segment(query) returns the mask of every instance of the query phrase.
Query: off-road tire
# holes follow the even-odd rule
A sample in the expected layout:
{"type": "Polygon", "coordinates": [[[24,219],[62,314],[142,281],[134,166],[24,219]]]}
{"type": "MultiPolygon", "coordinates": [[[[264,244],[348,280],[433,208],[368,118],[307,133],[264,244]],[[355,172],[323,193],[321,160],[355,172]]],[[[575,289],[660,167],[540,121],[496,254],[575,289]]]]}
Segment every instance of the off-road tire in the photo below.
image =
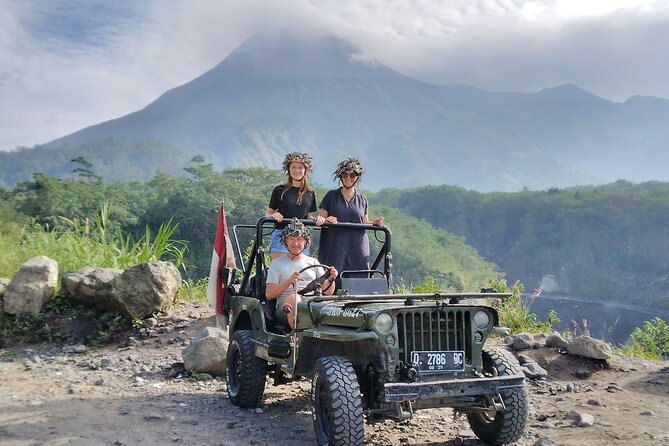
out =
{"type": "Polygon", "coordinates": [[[252,341],[252,330],[241,330],[234,333],[227,352],[226,366],[227,391],[229,399],[234,405],[242,407],[256,407],[262,401],[265,385],[267,364],[265,360],[256,357],[254,345],[252,341]]]}
{"type": "MultiPolygon", "coordinates": [[[[468,413],[467,417],[471,428],[480,439],[488,444],[499,445],[508,444],[518,440],[524,433],[528,415],[529,405],[527,385],[500,392],[506,408],[504,412],[468,413]]],[[[517,360],[511,353],[497,349],[483,350],[483,360],[484,372],[496,376],[523,375],[522,370],[517,360]]]]}
{"type": "Polygon", "coordinates": [[[346,358],[329,356],[319,359],[315,366],[311,392],[314,428],[318,445],[325,446],[362,445],[364,441],[364,422],[362,410],[362,402],[358,380],[352,365],[346,358]]]}

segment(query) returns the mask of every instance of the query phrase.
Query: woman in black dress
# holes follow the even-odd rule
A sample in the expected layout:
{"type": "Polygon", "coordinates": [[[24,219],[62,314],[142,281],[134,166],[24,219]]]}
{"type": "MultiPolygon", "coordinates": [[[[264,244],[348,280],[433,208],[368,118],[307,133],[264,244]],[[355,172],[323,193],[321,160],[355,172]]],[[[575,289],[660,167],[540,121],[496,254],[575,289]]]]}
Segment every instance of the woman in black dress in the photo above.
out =
{"type": "MultiPolygon", "coordinates": [[[[286,247],[281,243],[280,238],[281,231],[287,225],[282,223],[284,219],[316,219],[313,214],[317,211],[315,194],[309,183],[308,178],[312,171],[312,158],[306,153],[294,152],[286,155],[283,164],[283,170],[288,176],[286,183],[276,186],[273,190],[265,216],[273,218],[276,222],[270,246],[270,255],[273,260],[287,252],[286,247]]],[[[308,246],[305,250],[305,254],[309,255],[308,246]]]]}

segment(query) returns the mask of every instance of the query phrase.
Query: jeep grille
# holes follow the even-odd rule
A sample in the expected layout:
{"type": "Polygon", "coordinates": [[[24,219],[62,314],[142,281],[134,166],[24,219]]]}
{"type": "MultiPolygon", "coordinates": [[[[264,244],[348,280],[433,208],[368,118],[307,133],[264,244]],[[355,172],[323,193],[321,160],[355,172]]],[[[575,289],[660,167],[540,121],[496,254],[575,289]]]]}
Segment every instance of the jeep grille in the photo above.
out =
{"type": "Polygon", "coordinates": [[[471,333],[471,315],[469,311],[465,310],[448,309],[436,310],[432,308],[401,310],[397,317],[400,360],[408,364],[411,351],[434,351],[461,350],[465,352],[466,363],[471,365],[471,348],[472,344],[471,333]]]}

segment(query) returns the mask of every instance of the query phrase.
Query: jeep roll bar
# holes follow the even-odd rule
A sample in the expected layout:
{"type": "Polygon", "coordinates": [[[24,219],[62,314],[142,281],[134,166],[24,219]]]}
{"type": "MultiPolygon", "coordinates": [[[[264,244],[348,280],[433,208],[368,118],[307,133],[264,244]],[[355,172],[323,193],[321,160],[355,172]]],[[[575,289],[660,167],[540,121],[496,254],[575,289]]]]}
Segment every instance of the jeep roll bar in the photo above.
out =
{"type": "MultiPolygon", "coordinates": [[[[244,258],[237,232],[238,228],[255,228],[255,236],[252,242],[247,264],[241,262],[243,274],[239,291],[243,293],[250,287],[254,292],[254,297],[264,299],[264,283],[267,267],[265,262],[263,238],[269,235],[265,230],[274,228],[276,222],[272,217],[263,216],[257,222],[255,226],[246,224],[233,226],[233,236],[240,260],[244,258]],[[254,271],[256,276],[251,277],[254,271]],[[250,283],[252,279],[254,283],[250,283]]],[[[379,226],[371,224],[346,223],[341,222],[336,224],[325,223],[319,228],[348,229],[352,229],[368,231],[373,231],[374,237],[381,245],[380,249],[370,266],[370,270],[381,270],[390,288],[392,284],[392,274],[391,231],[386,225],[379,226]],[[384,237],[380,238],[380,232],[384,233],[384,237]]],[[[314,220],[304,219],[300,222],[309,227],[316,227],[314,220]]]]}

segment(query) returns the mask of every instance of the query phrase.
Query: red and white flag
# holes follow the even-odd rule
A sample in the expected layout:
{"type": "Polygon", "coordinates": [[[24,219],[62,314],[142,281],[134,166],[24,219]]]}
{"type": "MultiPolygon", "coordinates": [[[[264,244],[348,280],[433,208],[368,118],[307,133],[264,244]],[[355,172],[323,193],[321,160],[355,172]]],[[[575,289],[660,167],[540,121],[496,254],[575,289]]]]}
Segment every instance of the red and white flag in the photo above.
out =
{"type": "Polygon", "coordinates": [[[222,268],[229,268],[231,270],[235,268],[235,258],[227,227],[225,212],[223,204],[221,204],[211,263],[207,294],[209,302],[216,310],[217,324],[227,328],[228,318],[228,314],[224,307],[225,290],[229,276],[222,277],[222,268]]]}

